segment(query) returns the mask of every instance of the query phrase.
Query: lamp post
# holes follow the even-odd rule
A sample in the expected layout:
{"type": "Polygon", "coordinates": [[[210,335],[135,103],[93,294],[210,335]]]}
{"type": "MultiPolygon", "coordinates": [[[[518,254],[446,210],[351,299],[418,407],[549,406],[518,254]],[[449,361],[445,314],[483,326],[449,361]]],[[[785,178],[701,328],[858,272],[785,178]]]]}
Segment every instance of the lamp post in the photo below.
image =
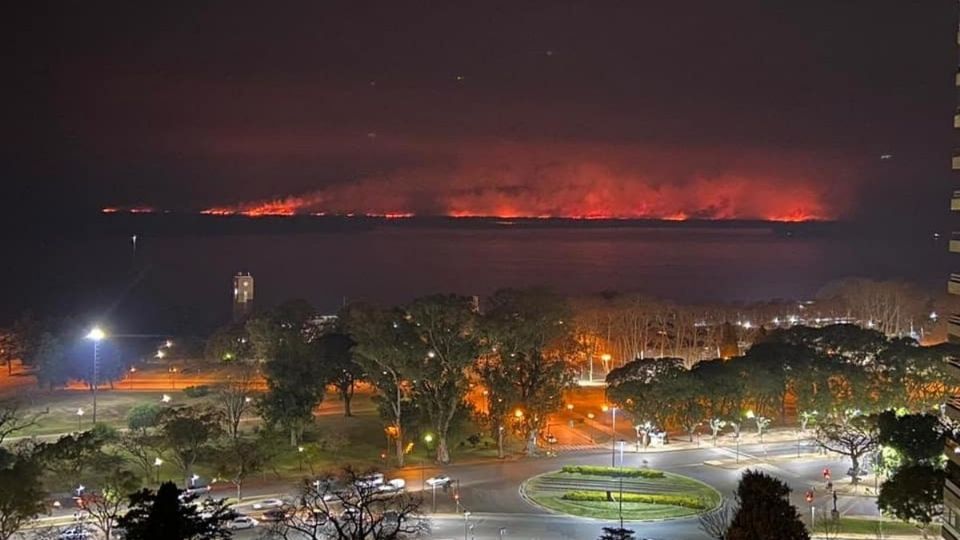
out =
{"type": "Polygon", "coordinates": [[[163,464],[163,460],[161,458],[157,457],[154,461],[154,465],[156,468],[156,483],[159,484],[160,482],[160,469],[163,464]]]}
{"type": "Polygon", "coordinates": [[[298,446],[297,450],[298,452],[298,467],[300,472],[302,473],[303,469],[302,464],[302,455],[304,450],[304,446],[298,446]]]}
{"type": "Polygon", "coordinates": [[[468,540],[469,518],[472,512],[468,511],[464,511],[464,540],[468,540]]]}
{"type": "Polygon", "coordinates": [[[603,405],[602,409],[605,413],[608,410],[612,412],[612,429],[611,452],[611,466],[616,467],[616,443],[617,439],[616,434],[616,415],[618,407],[616,406],[611,406],[603,405]]]}
{"type": "Polygon", "coordinates": [[[81,424],[82,416],[84,415],[84,411],[82,408],[78,408],[76,412],[76,413],[78,420],[78,432],[80,432],[82,428],[81,429],[81,424]]]}
{"type": "Polygon", "coordinates": [[[94,326],[87,335],[86,338],[92,340],[94,345],[93,350],[93,375],[92,373],[93,405],[92,422],[96,425],[97,417],[97,398],[98,376],[98,362],[99,342],[105,338],[105,333],[98,326],[94,326]]]}

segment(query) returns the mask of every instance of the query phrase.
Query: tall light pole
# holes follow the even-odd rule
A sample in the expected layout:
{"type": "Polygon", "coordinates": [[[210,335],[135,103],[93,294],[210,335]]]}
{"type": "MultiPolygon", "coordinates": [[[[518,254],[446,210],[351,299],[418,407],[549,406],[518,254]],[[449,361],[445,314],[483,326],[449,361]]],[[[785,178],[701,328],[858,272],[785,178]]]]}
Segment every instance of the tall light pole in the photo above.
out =
{"type": "Polygon", "coordinates": [[[76,412],[76,413],[78,420],[78,433],[82,430],[81,425],[82,417],[84,413],[84,411],[82,408],[78,408],[76,412]]]}
{"type": "Polygon", "coordinates": [[[92,383],[93,393],[93,404],[92,421],[95,426],[97,420],[97,398],[98,376],[98,352],[99,342],[105,338],[105,333],[98,326],[94,326],[87,335],[86,338],[92,340],[94,345],[93,352],[93,379],[92,383]]]}
{"type": "Polygon", "coordinates": [[[601,409],[605,411],[610,410],[612,413],[612,428],[611,453],[611,460],[612,458],[611,466],[614,467],[616,466],[616,443],[617,439],[616,432],[616,419],[617,407],[615,406],[609,407],[611,406],[604,405],[601,409]]]}

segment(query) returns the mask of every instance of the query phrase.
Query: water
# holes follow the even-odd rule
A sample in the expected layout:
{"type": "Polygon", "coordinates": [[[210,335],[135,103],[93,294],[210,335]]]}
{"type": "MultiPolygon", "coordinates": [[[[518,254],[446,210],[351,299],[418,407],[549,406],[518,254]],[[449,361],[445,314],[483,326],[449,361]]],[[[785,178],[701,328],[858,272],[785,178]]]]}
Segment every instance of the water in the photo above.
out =
{"type": "Polygon", "coordinates": [[[929,238],[841,234],[815,237],[787,237],[762,229],[554,228],[529,229],[481,228],[382,227],[366,231],[273,235],[139,237],[135,256],[128,237],[100,235],[47,248],[45,272],[33,273],[25,290],[42,289],[51,304],[65,310],[94,306],[131,330],[160,327],[178,330],[215,325],[229,318],[233,273],[247,270],[255,276],[257,305],[270,305],[288,298],[305,298],[324,311],[334,312],[345,300],[366,300],[383,303],[400,303],[422,294],[445,292],[483,295],[501,287],[547,286],[571,295],[609,290],[635,291],[682,302],[747,302],[783,298],[809,298],[830,281],[853,276],[912,281],[937,292],[943,288],[948,266],[945,242],[929,238]]]}

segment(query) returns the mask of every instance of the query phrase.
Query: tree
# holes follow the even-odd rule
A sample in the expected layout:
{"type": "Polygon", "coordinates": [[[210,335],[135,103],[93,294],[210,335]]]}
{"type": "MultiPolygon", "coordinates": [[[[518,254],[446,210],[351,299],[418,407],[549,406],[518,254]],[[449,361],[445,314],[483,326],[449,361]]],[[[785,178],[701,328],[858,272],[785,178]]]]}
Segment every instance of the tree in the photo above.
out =
{"type": "Polygon", "coordinates": [[[945,471],[926,464],[915,464],[902,467],[891,477],[882,484],[877,502],[879,508],[884,512],[894,515],[900,520],[912,522],[919,528],[925,539],[930,524],[942,513],[943,491],[945,480],[945,471]]]}
{"type": "Polygon", "coordinates": [[[879,415],[877,420],[878,432],[877,440],[880,445],[892,447],[897,450],[905,463],[910,464],[932,464],[936,462],[942,457],[945,440],[944,428],[937,416],[929,414],[912,414],[898,415],[893,411],[885,411],[879,415]]]}
{"type": "MultiPolygon", "coordinates": [[[[577,347],[570,323],[572,317],[570,309],[563,297],[542,289],[515,290],[506,289],[495,292],[489,300],[490,307],[483,320],[484,348],[490,351],[480,362],[477,368],[490,395],[491,406],[489,411],[498,435],[502,432],[505,417],[514,406],[520,407],[523,413],[519,423],[522,437],[527,441],[527,454],[535,454],[537,437],[550,414],[561,408],[563,401],[563,391],[575,382],[570,360],[575,354],[577,347]]],[[[498,450],[502,458],[502,437],[498,437],[498,450]]]]}
{"type": "Polygon", "coordinates": [[[620,527],[604,527],[601,535],[597,540],[634,540],[635,536],[633,530],[620,527]]]}
{"type": "Polygon", "coordinates": [[[267,391],[262,397],[258,405],[261,413],[268,424],[281,426],[290,434],[290,446],[296,446],[302,437],[306,425],[313,420],[313,410],[324,400],[325,382],[314,347],[298,338],[284,341],[277,346],[273,359],[265,364],[267,391]]]}
{"type": "Polygon", "coordinates": [[[795,507],[790,504],[788,497],[791,490],[786,484],[759,471],[747,470],[741,478],[736,493],[739,504],[725,536],[725,540],[809,540],[810,537],[795,507]]]}
{"type": "Polygon", "coordinates": [[[413,385],[415,397],[429,417],[437,439],[436,462],[445,464],[450,461],[449,444],[448,438],[452,423],[462,405],[467,386],[467,372],[478,355],[480,337],[477,331],[477,318],[471,298],[457,295],[434,295],[417,299],[406,308],[407,317],[406,321],[423,351],[422,355],[410,357],[409,373],[414,381],[413,385]]]}
{"type": "Polygon", "coordinates": [[[52,443],[42,443],[37,450],[37,455],[58,485],[65,486],[66,482],[91,483],[110,471],[115,470],[123,460],[118,456],[104,451],[105,446],[115,441],[118,437],[116,431],[98,423],[93,429],[81,433],[64,435],[52,443]]]}
{"type": "Polygon", "coordinates": [[[877,443],[877,431],[874,419],[862,416],[856,416],[844,423],[830,423],[822,424],[817,428],[816,439],[819,445],[825,449],[851,458],[852,469],[855,483],[859,475],[860,469],[860,461],[863,456],[874,450],[877,443]]]}
{"type": "Polygon", "coordinates": [[[121,434],[116,442],[118,447],[125,452],[141,474],[144,481],[149,482],[153,476],[156,467],[155,460],[162,457],[164,448],[164,438],[153,430],[145,431],[129,431],[121,434]]]}
{"type": "Polygon", "coordinates": [[[411,391],[407,367],[413,358],[425,354],[403,312],[399,310],[384,310],[365,304],[350,304],[339,314],[348,333],[357,344],[354,349],[356,359],[378,391],[381,416],[392,425],[397,465],[402,467],[404,463],[404,438],[409,421],[404,412],[409,409],[411,391]]]}
{"type": "Polygon", "coordinates": [[[266,463],[265,455],[258,440],[230,439],[225,446],[217,448],[213,455],[214,466],[218,477],[228,479],[237,488],[237,501],[242,501],[242,487],[244,482],[250,475],[262,470],[266,463]]]}
{"type": "Polygon", "coordinates": [[[296,504],[287,513],[285,518],[275,524],[271,531],[274,535],[284,538],[295,538],[351,540],[398,540],[418,537],[428,531],[428,526],[421,513],[421,499],[406,493],[387,493],[362,482],[362,478],[375,471],[361,472],[346,466],[338,475],[330,473],[315,481],[304,481],[296,504]]]}
{"type": "Polygon", "coordinates": [[[204,357],[211,362],[231,362],[244,361],[251,356],[248,336],[243,325],[233,324],[217,329],[207,340],[204,350],[204,357]]]}
{"type": "Polygon", "coordinates": [[[707,536],[713,540],[726,540],[726,535],[738,506],[732,503],[730,499],[724,498],[716,509],[698,515],[699,527],[707,536]]]}
{"type": "Polygon", "coordinates": [[[103,533],[105,540],[110,540],[116,523],[126,507],[127,495],[137,490],[140,486],[140,481],[134,473],[122,469],[118,469],[107,473],[98,483],[100,488],[84,495],[81,500],[81,505],[83,509],[91,518],[96,527],[103,533]]]}
{"type": "Polygon", "coordinates": [[[23,411],[21,403],[15,399],[0,400],[0,445],[10,435],[34,425],[42,414],[27,414],[23,411]]]}
{"type": "Polygon", "coordinates": [[[671,391],[682,389],[682,382],[674,381],[687,373],[681,361],[675,358],[637,359],[625,365],[622,369],[634,372],[633,376],[623,381],[615,369],[608,378],[611,382],[607,392],[609,398],[631,413],[637,422],[651,421],[656,427],[665,427],[671,413],[671,408],[676,397],[671,391]]]}
{"type": "Polygon", "coordinates": [[[195,464],[209,445],[220,433],[220,415],[215,411],[193,407],[180,407],[165,410],[160,419],[160,434],[163,444],[170,452],[171,457],[182,473],[186,483],[192,472],[195,464]]]}
{"type": "Polygon", "coordinates": [[[125,515],[119,518],[117,526],[125,531],[125,538],[129,540],[218,540],[231,538],[231,532],[226,526],[237,514],[221,500],[206,499],[201,505],[195,505],[196,495],[181,495],[181,491],[172,482],[164,482],[155,493],[147,488],[129,495],[129,509],[125,515]]]}
{"type": "Polygon", "coordinates": [[[243,417],[256,406],[251,395],[254,388],[254,376],[251,369],[244,369],[236,378],[217,387],[214,397],[215,407],[220,410],[226,432],[235,441],[240,435],[240,423],[243,417]]]}
{"type": "Polygon", "coordinates": [[[326,374],[325,381],[335,387],[344,407],[344,416],[352,416],[351,405],[356,383],[363,379],[364,371],[362,367],[354,361],[352,349],[356,344],[350,336],[343,333],[335,332],[322,335],[318,341],[322,366],[326,374]]]}
{"type": "Polygon", "coordinates": [[[34,457],[23,455],[13,455],[0,447],[0,540],[8,540],[45,510],[46,493],[41,488],[42,467],[34,457]]]}
{"type": "Polygon", "coordinates": [[[50,332],[43,332],[40,337],[37,348],[33,358],[33,365],[38,385],[50,390],[64,385],[70,380],[72,373],[67,357],[66,351],[60,339],[50,332]]]}
{"type": "Polygon", "coordinates": [[[156,427],[159,423],[161,414],[164,410],[162,406],[152,403],[141,403],[131,408],[127,415],[127,426],[132,431],[144,434],[149,430],[156,427]]]}

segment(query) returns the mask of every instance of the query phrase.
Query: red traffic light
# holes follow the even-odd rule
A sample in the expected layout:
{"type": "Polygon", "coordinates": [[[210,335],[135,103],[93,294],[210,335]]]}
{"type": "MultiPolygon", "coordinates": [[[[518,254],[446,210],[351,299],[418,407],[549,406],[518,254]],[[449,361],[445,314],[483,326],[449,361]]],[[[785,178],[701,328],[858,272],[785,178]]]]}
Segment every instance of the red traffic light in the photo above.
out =
{"type": "Polygon", "coordinates": [[[807,492],[806,490],[804,497],[806,502],[808,503],[812,503],[814,499],[814,495],[813,492],[808,490],[807,492]]]}
{"type": "Polygon", "coordinates": [[[830,479],[831,475],[831,472],[829,468],[824,468],[822,474],[825,480],[826,479],[830,479]]]}

